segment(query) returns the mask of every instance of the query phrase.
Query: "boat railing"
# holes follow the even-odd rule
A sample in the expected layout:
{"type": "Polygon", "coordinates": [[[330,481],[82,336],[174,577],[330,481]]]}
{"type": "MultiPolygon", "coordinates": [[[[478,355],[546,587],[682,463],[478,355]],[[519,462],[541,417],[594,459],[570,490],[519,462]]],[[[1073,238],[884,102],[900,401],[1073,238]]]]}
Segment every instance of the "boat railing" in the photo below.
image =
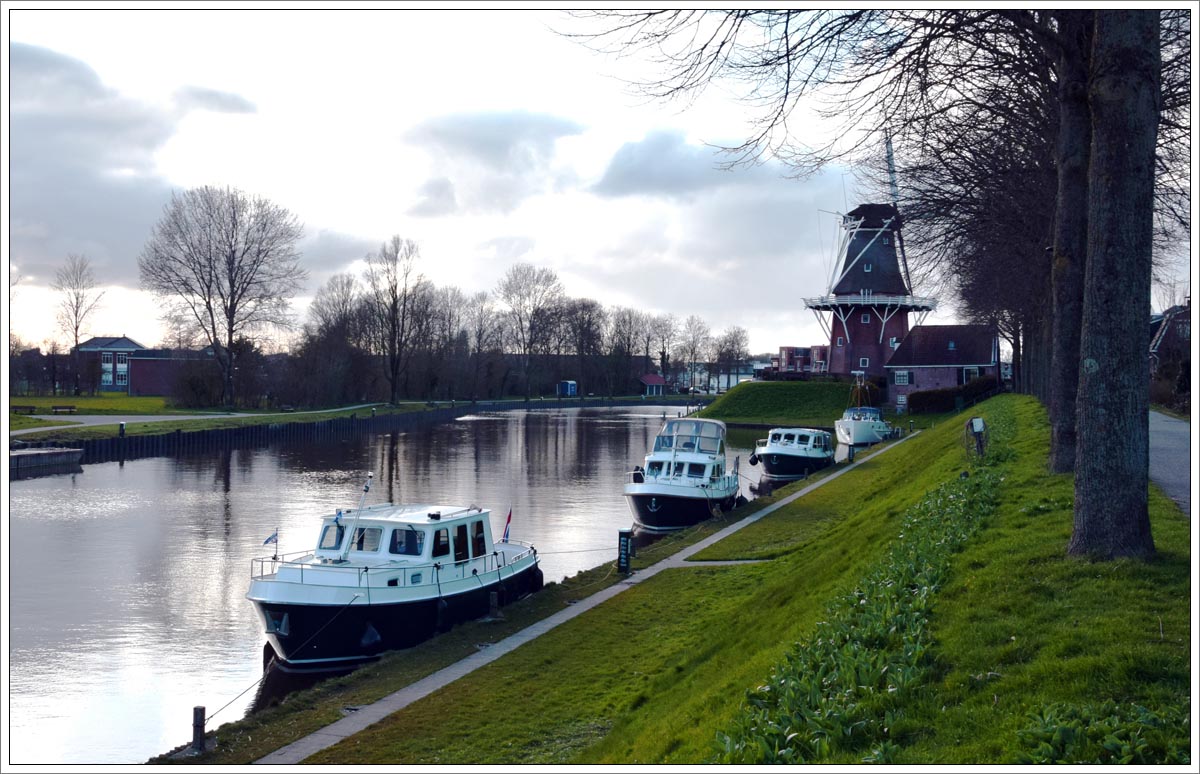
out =
{"type": "Polygon", "coordinates": [[[515,553],[505,550],[494,550],[490,553],[470,559],[455,561],[450,557],[417,565],[397,562],[385,562],[369,565],[333,560],[312,563],[312,552],[301,552],[251,559],[251,579],[256,580],[278,577],[281,570],[293,570],[295,576],[286,580],[300,584],[355,587],[426,586],[460,578],[495,572],[537,554],[533,544],[521,541],[509,541],[498,545],[518,548],[515,553]]]}

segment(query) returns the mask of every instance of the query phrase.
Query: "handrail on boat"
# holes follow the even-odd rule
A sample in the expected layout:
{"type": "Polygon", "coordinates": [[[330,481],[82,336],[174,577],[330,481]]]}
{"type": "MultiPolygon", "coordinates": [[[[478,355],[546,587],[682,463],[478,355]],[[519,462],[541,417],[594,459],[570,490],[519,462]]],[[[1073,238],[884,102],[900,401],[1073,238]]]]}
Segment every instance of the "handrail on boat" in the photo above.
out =
{"type": "Polygon", "coordinates": [[[498,572],[501,568],[515,564],[537,553],[532,543],[509,540],[506,545],[524,548],[511,558],[504,552],[495,549],[490,553],[478,557],[452,562],[430,562],[418,565],[384,562],[377,565],[363,565],[333,561],[315,564],[303,560],[313,556],[313,551],[299,552],[251,559],[251,580],[258,580],[276,576],[281,568],[290,567],[298,569],[299,577],[295,583],[320,582],[306,580],[305,574],[319,573],[318,578],[328,579],[331,573],[346,575],[355,573],[355,587],[371,588],[370,578],[401,572],[391,578],[402,582],[395,585],[412,586],[434,585],[443,579],[447,568],[457,569],[461,567],[465,577],[468,569],[474,569],[479,573],[498,572]],[[421,581],[414,583],[409,581],[415,575],[419,575],[421,581]],[[481,562],[483,567],[476,566],[481,562]]]}

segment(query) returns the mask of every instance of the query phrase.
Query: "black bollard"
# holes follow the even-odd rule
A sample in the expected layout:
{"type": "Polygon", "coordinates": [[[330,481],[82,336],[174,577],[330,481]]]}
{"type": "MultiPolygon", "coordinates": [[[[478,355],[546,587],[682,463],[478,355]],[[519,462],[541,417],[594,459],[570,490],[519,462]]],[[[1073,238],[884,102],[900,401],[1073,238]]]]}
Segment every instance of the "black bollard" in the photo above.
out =
{"type": "Polygon", "coordinates": [[[204,752],[205,746],[205,706],[195,706],[193,709],[193,727],[192,750],[196,753],[200,753],[204,752]]]}

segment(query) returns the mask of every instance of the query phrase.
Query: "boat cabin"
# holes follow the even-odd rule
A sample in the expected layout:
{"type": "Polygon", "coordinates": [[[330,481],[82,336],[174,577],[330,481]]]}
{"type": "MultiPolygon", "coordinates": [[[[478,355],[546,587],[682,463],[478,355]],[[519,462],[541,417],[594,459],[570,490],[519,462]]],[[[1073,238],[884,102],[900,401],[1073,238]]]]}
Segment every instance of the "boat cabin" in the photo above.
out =
{"type": "Polygon", "coordinates": [[[677,419],[666,421],[655,440],[653,452],[682,452],[715,455],[724,454],[725,424],[715,420],[677,419]]]}
{"type": "Polygon", "coordinates": [[[881,408],[875,407],[860,406],[846,409],[843,415],[843,419],[862,421],[883,421],[881,408]]]}
{"type": "Polygon", "coordinates": [[[417,564],[463,562],[489,554],[492,550],[490,511],[474,508],[436,506],[383,504],[362,509],[341,511],[323,521],[314,557],[322,563],[392,563],[403,562],[417,564]]]}
{"type": "Polygon", "coordinates": [[[768,438],[757,441],[756,447],[760,448],[769,446],[786,448],[793,447],[807,449],[809,448],[823,450],[830,448],[830,433],[800,429],[777,429],[770,432],[768,438]]]}

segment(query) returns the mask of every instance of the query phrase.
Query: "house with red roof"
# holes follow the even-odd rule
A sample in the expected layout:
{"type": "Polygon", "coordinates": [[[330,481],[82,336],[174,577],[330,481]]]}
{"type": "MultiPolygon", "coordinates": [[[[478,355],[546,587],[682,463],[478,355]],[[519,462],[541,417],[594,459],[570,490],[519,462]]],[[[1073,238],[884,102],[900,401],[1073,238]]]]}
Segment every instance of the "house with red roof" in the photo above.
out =
{"type": "Polygon", "coordinates": [[[907,407],[909,394],[920,391],[958,387],[974,379],[990,377],[998,379],[1000,374],[999,341],[996,329],[987,325],[919,325],[911,329],[886,364],[890,400],[900,412],[907,407]]]}

